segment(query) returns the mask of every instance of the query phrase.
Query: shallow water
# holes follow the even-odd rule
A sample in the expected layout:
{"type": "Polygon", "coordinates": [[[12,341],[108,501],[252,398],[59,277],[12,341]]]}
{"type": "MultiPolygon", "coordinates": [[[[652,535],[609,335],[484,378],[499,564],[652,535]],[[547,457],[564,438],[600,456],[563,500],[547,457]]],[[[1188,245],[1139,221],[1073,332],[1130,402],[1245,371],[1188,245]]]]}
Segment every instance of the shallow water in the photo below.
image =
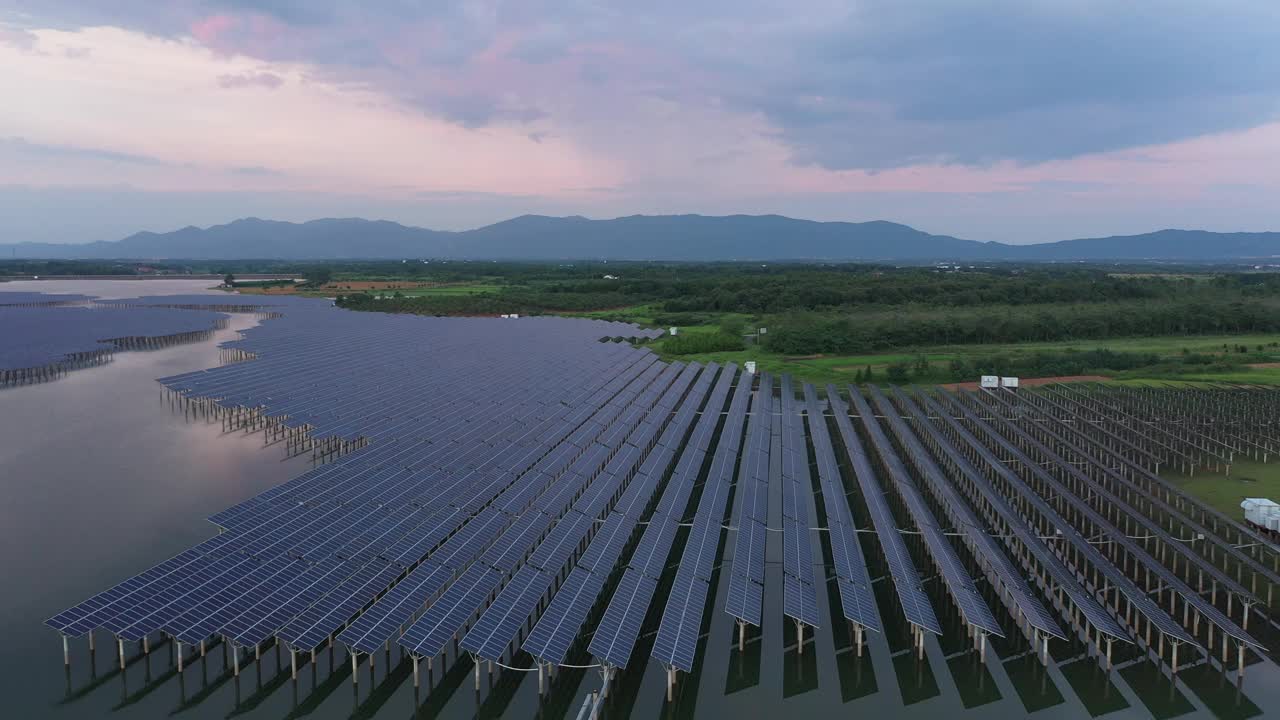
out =
{"type": "MultiPolygon", "coordinates": [[[[215,531],[203,518],[303,471],[310,463],[301,458],[283,462],[280,447],[263,448],[261,436],[221,433],[219,426],[186,420],[163,403],[154,378],[214,365],[218,343],[256,321],[241,315],[213,340],[159,351],[118,353],[108,365],[75,372],[55,382],[0,391],[0,574],[6,585],[0,596],[0,683],[6,718],[166,717],[346,718],[358,702],[360,717],[455,717],[575,717],[585,695],[601,687],[595,670],[561,670],[546,701],[538,703],[536,675],[523,673],[483,674],[480,692],[466,661],[441,675],[438,667],[415,698],[407,664],[398,664],[387,682],[385,657],[378,656],[372,694],[367,661],[361,664],[359,689],[353,693],[349,664],[338,653],[334,675],[322,651],[317,668],[305,663],[296,685],[288,680],[288,654],[278,667],[274,648],[244,668],[238,682],[224,671],[221,647],[177,679],[165,645],[133,663],[122,677],[116,670],[116,650],[107,634],[100,634],[92,666],[84,639],[74,641],[71,675],[64,674],[58,637],[41,620],[209,536],[215,531]]],[[[935,581],[927,583],[949,635],[928,641],[923,662],[905,650],[905,632],[887,580],[876,584],[887,633],[871,636],[866,654],[858,660],[845,633],[808,632],[803,654],[796,651],[793,626],[781,613],[781,538],[771,536],[764,626],[739,654],[733,624],[723,612],[727,573],[717,580],[706,639],[699,649],[699,673],[679,678],[676,704],[664,703],[665,675],[658,663],[645,663],[660,610],[652,613],[629,670],[614,682],[604,715],[611,718],[833,716],[839,714],[908,718],[993,717],[1081,718],[1252,717],[1280,704],[1276,667],[1267,659],[1250,665],[1242,691],[1220,674],[1202,667],[1183,670],[1176,687],[1144,662],[1104,675],[1093,660],[1063,644],[1050,648],[1055,660],[1047,670],[1026,654],[1026,642],[994,640],[981,664],[935,581]]],[[[76,292],[111,297],[202,291],[210,281],[11,282],[0,289],[76,292]]],[[[818,593],[822,625],[829,627],[836,597],[818,593]]],[[[733,551],[722,542],[722,560],[733,551]]],[[[1261,636],[1275,645],[1275,632],[1261,636]]]]}

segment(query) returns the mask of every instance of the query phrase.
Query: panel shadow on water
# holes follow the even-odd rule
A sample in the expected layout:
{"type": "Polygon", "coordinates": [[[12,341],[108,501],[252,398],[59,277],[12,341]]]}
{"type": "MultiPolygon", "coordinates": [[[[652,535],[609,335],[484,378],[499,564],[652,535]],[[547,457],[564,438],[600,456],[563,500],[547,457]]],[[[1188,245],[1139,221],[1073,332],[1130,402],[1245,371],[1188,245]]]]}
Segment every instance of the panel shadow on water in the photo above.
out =
{"type": "Polygon", "coordinates": [[[1109,676],[1097,663],[1093,658],[1085,657],[1059,666],[1060,671],[1091,716],[1097,717],[1129,707],[1129,702],[1120,692],[1109,676]]]}
{"type": "Polygon", "coordinates": [[[1180,691],[1160,669],[1150,662],[1141,662],[1120,671],[1122,677],[1134,691],[1156,720],[1163,720],[1192,712],[1195,708],[1188,698],[1180,691]]]}
{"type": "Polygon", "coordinates": [[[1018,657],[1012,658],[1004,662],[1004,668],[1026,711],[1031,713],[1064,703],[1065,699],[1045,668],[1033,654],[1028,654],[1018,657]]]}

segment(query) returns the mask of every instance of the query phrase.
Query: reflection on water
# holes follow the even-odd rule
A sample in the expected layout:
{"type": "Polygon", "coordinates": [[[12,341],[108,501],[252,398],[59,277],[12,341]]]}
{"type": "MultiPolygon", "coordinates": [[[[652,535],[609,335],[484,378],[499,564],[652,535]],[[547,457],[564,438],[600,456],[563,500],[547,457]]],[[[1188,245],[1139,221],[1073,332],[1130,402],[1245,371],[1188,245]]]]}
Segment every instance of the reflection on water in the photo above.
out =
{"type": "MultiPolygon", "coordinates": [[[[183,673],[177,673],[172,643],[156,642],[147,656],[130,648],[121,673],[113,640],[101,633],[91,658],[85,639],[72,642],[72,669],[63,672],[57,635],[40,624],[45,617],[208,537],[213,529],[202,518],[305,470],[306,458],[283,461],[281,447],[263,448],[260,435],[222,434],[218,426],[185,420],[162,403],[154,378],[209,366],[217,362],[216,340],[158,351],[122,353],[106,366],[76,372],[56,382],[0,392],[0,573],[7,585],[0,597],[0,674],[7,718],[271,718],[572,718],[602,680],[594,669],[561,669],[539,699],[536,675],[494,669],[476,690],[469,658],[422,670],[422,688],[414,691],[410,663],[379,654],[373,682],[363,667],[358,685],[352,686],[350,661],[340,649],[299,658],[298,680],[292,681],[288,653],[267,645],[259,659],[242,653],[238,679],[222,644],[183,648],[183,673]]],[[[1003,640],[994,637],[982,662],[934,579],[925,582],[947,630],[942,638],[929,638],[922,659],[909,649],[909,636],[887,577],[874,584],[885,633],[871,633],[860,658],[853,644],[833,586],[817,594],[823,630],[807,633],[803,654],[797,651],[794,624],[781,616],[779,550],[770,544],[764,627],[750,629],[740,651],[734,622],[723,612],[728,573],[718,573],[708,604],[697,674],[679,678],[676,704],[666,704],[664,668],[647,660],[663,606],[652,607],[628,670],[614,680],[604,707],[607,718],[717,717],[758,718],[857,715],[899,718],[1153,718],[1181,717],[1244,720],[1280,703],[1276,667],[1260,657],[1249,667],[1243,688],[1206,664],[1187,664],[1174,684],[1127,646],[1115,645],[1118,670],[1104,674],[1079,644],[1054,643],[1050,668],[1043,667],[1010,623],[1003,640]]],[[[201,291],[210,281],[12,283],[4,289],[74,292],[110,297],[201,291]]],[[[886,572],[874,541],[863,538],[874,578],[886,572]]],[[[1263,640],[1275,641],[1273,629],[1258,622],[1263,640]]],[[[731,561],[727,532],[718,559],[731,561]]],[[[591,663],[580,646],[570,662],[591,663]]],[[[236,316],[232,328],[244,328],[255,320],[236,316]]],[[[822,555],[830,568],[830,548],[821,537],[822,555]]],[[[671,589],[668,576],[656,597],[665,598],[671,589]]],[[[526,668],[531,661],[519,654],[512,664],[526,668]]]]}

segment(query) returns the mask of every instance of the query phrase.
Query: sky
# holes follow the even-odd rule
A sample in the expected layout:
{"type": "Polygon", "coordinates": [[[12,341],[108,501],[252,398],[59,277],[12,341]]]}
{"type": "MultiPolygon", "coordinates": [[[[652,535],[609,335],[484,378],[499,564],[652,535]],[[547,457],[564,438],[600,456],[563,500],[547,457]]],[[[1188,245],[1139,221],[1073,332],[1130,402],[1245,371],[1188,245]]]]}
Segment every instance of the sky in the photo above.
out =
{"type": "Polygon", "coordinates": [[[640,213],[779,214],[822,220],[893,220],[935,233],[1016,243],[1144,232],[1169,227],[1280,231],[1280,3],[1270,0],[725,0],[623,2],[576,0],[381,0],[365,3],[325,0],[0,0],[0,242],[88,242],[252,216],[284,220],[360,216],[440,229],[467,229],[526,213],[611,217],[640,213]]]}

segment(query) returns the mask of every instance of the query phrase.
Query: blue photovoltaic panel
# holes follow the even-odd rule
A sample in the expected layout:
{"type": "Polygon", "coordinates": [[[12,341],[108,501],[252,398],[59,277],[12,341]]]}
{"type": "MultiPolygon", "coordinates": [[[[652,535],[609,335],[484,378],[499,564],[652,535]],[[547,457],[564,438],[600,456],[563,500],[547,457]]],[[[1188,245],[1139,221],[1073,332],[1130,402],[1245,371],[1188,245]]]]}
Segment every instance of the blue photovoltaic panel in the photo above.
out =
{"type": "Polygon", "coordinates": [[[462,640],[461,646],[479,657],[497,661],[517,639],[517,633],[535,611],[539,601],[546,593],[553,579],[544,573],[526,565],[507,583],[492,604],[481,615],[475,624],[462,640]]]}
{"type": "Polygon", "coordinates": [[[632,569],[625,572],[592,638],[589,649],[593,656],[612,666],[625,668],[636,643],[651,601],[657,586],[658,581],[632,569]]]}
{"type": "Polygon", "coordinates": [[[564,662],[608,576],[593,573],[579,567],[572,572],[556,593],[551,602],[523,644],[523,649],[544,662],[559,664],[564,662]]]}
{"type": "Polygon", "coordinates": [[[486,599],[501,583],[500,573],[481,565],[475,565],[470,568],[445,591],[444,595],[431,606],[400,638],[399,644],[407,650],[420,657],[432,657],[440,653],[449,641],[456,636],[479,607],[483,606],[486,599]]]}
{"type": "Polygon", "coordinates": [[[286,625],[277,635],[295,649],[302,651],[308,651],[321,645],[355,616],[379,592],[387,588],[402,571],[397,567],[373,563],[360,569],[286,625]]]}
{"type": "Polygon", "coordinates": [[[669,666],[687,672],[692,672],[706,598],[709,588],[708,582],[689,573],[678,573],[670,595],[670,600],[665,609],[651,656],[669,666]]]}
{"type": "Polygon", "coordinates": [[[784,614],[814,628],[819,625],[816,591],[813,585],[803,582],[793,575],[784,574],[784,614]]]}
{"type": "Polygon", "coordinates": [[[349,648],[370,654],[383,647],[388,639],[392,639],[417,611],[438,594],[455,576],[451,569],[436,565],[428,561],[417,568],[393,587],[339,635],[337,639],[349,648]]]}
{"type": "Polygon", "coordinates": [[[941,627],[926,594],[920,586],[919,575],[896,525],[860,440],[854,430],[847,411],[834,386],[828,385],[828,394],[841,438],[869,511],[888,564],[900,607],[909,622],[936,634],[942,634],[941,627]]]}
{"type": "MultiPolygon", "coordinates": [[[[1066,638],[1056,618],[1030,588],[1023,574],[1006,555],[994,539],[986,531],[984,525],[948,481],[911,428],[898,415],[888,415],[890,428],[897,436],[908,457],[939,499],[953,526],[963,529],[973,551],[984,557],[1029,623],[1043,633],[1064,639],[1066,638]]],[[[931,423],[904,394],[895,392],[902,404],[903,409],[918,418],[917,427],[925,431],[933,430],[931,423]]],[[[879,405],[890,407],[883,395],[878,394],[874,397],[879,405]]],[[[963,457],[956,454],[957,462],[963,457]]]]}
{"type": "MultiPolygon", "coordinates": [[[[932,512],[913,484],[905,468],[881,427],[874,419],[872,409],[859,393],[850,393],[864,426],[906,508],[925,542],[925,546],[941,573],[949,593],[967,622],[990,633],[1002,636],[1003,630],[974,584],[953,546],[945,537],[932,512]]],[[[872,385],[870,391],[884,412],[883,395],[872,385]]]]}

